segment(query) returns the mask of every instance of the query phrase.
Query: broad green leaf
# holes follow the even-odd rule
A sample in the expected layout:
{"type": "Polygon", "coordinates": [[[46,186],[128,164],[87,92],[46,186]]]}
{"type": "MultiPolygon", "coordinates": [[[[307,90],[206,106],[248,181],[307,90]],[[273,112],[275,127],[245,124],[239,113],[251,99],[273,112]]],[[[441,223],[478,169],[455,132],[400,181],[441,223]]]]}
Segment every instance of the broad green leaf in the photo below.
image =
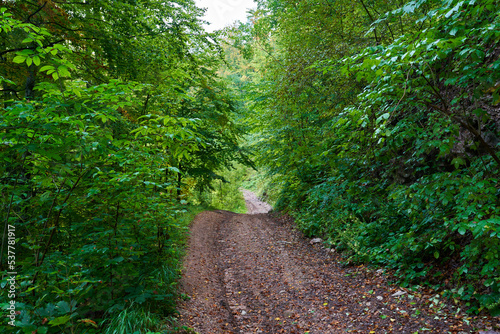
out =
{"type": "Polygon", "coordinates": [[[65,316],[58,317],[48,322],[49,325],[55,326],[59,326],[65,324],[70,320],[71,316],[69,315],[63,315],[65,316]]]}
{"type": "Polygon", "coordinates": [[[63,77],[69,77],[71,76],[70,72],[69,72],[67,67],[63,65],[62,65],[60,66],[59,66],[57,70],[60,76],[63,77]]]}
{"type": "Polygon", "coordinates": [[[25,62],[26,58],[27,57],[23,56],[17,55],[19,56],[14,57],[13,62],[16,63],[21,63],[25,62]]]}

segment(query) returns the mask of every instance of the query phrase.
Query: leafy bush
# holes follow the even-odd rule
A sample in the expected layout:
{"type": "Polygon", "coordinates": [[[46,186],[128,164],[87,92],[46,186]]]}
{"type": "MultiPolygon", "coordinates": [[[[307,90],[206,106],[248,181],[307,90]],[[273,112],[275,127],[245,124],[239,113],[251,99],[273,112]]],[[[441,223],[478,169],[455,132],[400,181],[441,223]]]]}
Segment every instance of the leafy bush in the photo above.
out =
{"type": "MultiPolygon", "coordinates": [[[[80,68],[96,63],[102,49],[78,39],[102,21],[85,26],[92,9],[77,3],[60,3],[54,13],[51,1],[39,5],[9,2],[5,5],[18,15],[30,15],[22,22],[4,8],[0,8],[0,26],[2,41],[9,44],[1,70],[0,83],[3,92],[0,109],[0,203],[3,238],[0,253],[1,286],[13,289],[13,294],[0,296],[1,315],[5,321],[0,324],[0,330],[21,333],[92,333],[111,332],[156,331],[158,319],[174,314],[179,263],[187,227],[185,199],[192,186],[185,181],[195,178],[201,183],[212,180],[215,170],[223,168],[230,157],[246,158],[238,149],[237,130],[230,122],[231,101],[225,99],[223,81],[217,84],[213,73],[199,72],[195,57],[183,56],[184,44],[156,31],[155,42],[175,46],[182,56],[155,60],[159,72],[169,77],[153,88],[148,79],[136,73],[141,82],[135,82],[128,77],[133,71],[127,72],[127,80],[118,80],[119,74],[125,67],[112,63],[113,54],[108,53],[105,66],[89,69],[91,78],[101,84],[80,80],[89,74],[80,68]],[[37,26],[32,22],[49,15],[56,21],[66,19],[64,14],[82,19],[64,23],[74,28],[71,32],[37,26]],[[24,99],[17,96],[21,76],[26,73],[24,99]],[[142,320],[130,326],[120,320],[132,318],[142,320]],[[148,95],[153,89],[166,90],[165,94],[155,93],[153,99],[148,95]],[[219,100],[203,109],[201,102],[219,100]],[[70,43],[59,43],[54,34],[70,43]],[[207,152],[217,158],[209,161],[207,152]],[[217,94],[208,85],[214,83],[217,94]],[[194,108],[198,117],[190,117],[194,108]],[[9,310],[15,300],[15,310],[9,310]]],[[[122,51],[145,52],[137,38],[135,48],[125,50],[128,27],[116,31],[113,40],[122,51]]],[[[160,28],[151,13],[141,25],[141,29],[152,23],[150,33],[160,28]]],[[[194,16],[189,22],[195,30],[197,21],[194,16]]],[[[130,11],[123,2],[115,5],[130,11]]]]}
{"type": "Polygon", "coordinates": [[[260,140],[256,141],[260,165],[267,170],[277,189],[276,206],[295,215],[299,227],[309,236],[322,236],[353,261],[365,261],[393,268],[400,276],[403,284],[426,282],[468,302],[473,312],[488,309],[495,315],[499,312],[500,189],[499,176],[500,156],[499,61],[500,21],[496,0],[447,0],[439,1],[417,0],[400,4],[378,1],[354,3],[339,1],[324,7],[309,0],[294,4],[278,1],[260,1],[263,16],[255,25],[256,49],[263,48],[271,55],[261,69],[261,80],[254,80],[253,94],[262,96],[249,102],[257,116],[251,116],[259,125],[260,140]],[[444,285],[443,274],[454,276],[453,285],[444,285]]]}

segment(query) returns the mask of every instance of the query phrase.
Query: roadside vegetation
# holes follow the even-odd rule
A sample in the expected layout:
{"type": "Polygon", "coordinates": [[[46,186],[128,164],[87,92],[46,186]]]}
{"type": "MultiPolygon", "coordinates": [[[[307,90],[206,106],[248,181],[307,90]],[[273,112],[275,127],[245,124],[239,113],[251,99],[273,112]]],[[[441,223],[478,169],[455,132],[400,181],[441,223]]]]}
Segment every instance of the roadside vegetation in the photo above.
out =
{"type": "Polygon", "coordinates": [[[320,237],[331,247],[343,252],[347,261],[353,263],[369,263],[393,269],[403,285],[423,285],[441,292],[448,297],[467,302],[469,312],[489,312],[494,315],[500,315],[500,83],[500,17],[498,0],[421,0],[397,2],[377,1],[300,1],[260,0],[251,22],[228,29],[225,47],[228,66],[234,70],[226,72],[238,89],[244,93],[249,111],[246,123],[253,130],[249,141],[254,149],[259,169],[263,174],[260,195],[266,195],[278,210],[290,212],[306,235],[320,237]]]}
{"type": "Polygon", "coordinates": [[[215,36],[207,34],[200,26],[201,11],[189,1],[179,1],[176,6],[166,6],[160,1],[90,1],[89,2],[17,1],[2,2],[0,12],[0,181],[1,257],[2,291],[10,290],[0,296],[0,332],[27,333],[144,333],[164,329],[165,321],[175,314],[180,262],[189,222],[199,209],[193,206],[195,193],[208,190],[214,181],[224,179],[220,172],[234,163],[252,165],[238,142],[242,132],[236,122],[238,107],[225,82],[215,74],[221,62],[215,36]]]}
{"type": "Polygon", "coordinates": [[[367,263],[392,269],[404,286],[425,286],[455,300],[465,302],[469,312],[500,315],[500,7],[498,0],[326,1],[259,0],[248,21],[212,35],[202,30],[201,11],[191,0],[178,0],[167,6],[164,1],[4,1],[0,3],[0,215],[1,227],[0,270],[2,274],[0,304],[0,332],[20,333],[139,333],[165,331],[176,312],[177,282],[189,222],[203,207],[245,212],[240,186],[253,190],[278,210],[290,213],[306,236],[321,237],[327,245],[342,253],[347,263],[367,263]]]}

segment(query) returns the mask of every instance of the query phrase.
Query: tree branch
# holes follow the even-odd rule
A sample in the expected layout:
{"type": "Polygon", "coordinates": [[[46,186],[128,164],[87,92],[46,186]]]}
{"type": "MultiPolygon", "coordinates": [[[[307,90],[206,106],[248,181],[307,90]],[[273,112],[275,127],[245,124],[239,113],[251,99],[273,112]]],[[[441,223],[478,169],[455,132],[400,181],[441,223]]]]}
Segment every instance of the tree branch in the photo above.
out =
{"type": "MultiPolygon", "coordinates": [[[[12,52],[20,51],[24,50],[33,49],[33,47],[26,47],[22,48],[19,48],[11,49],[0,52],[0,56],[2,56],[5,54],[12,52]]],[[[66,40],[64,39],[60,39],[62,40],[55,41],[50,43],[45,46],[42,47],[46,48],[44,47],[49,47],[54,45],[58,43],[64,42],[66,40]]]]}
{"type": "Polygon", "coordinates": [[[47,1],[33,13],[28,16],[28,18],[23,22],[26,23],[34,23],[32,22],[31,22],[31,18],[39,12],[47,5],[47,1]]]}

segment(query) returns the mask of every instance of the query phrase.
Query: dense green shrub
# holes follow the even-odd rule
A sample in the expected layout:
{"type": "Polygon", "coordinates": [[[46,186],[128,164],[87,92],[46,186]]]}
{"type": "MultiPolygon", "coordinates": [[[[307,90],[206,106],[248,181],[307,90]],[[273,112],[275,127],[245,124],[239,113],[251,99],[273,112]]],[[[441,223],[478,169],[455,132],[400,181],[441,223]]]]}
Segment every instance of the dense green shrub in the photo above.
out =
{"type": "MultiPolygon", "coordinates": [[[[195,56],[185,52],[199,36],[195,36],[189,42],[175,34],[164,34],[168,24],[163,15],[158,23],[154,5],[165,9],[162,3],[152,0],[143,8],[120,2],[97,18],[92,15],[108,6],[108,2],[44,4],[17,2],[7,2],[0,10],[0,37],[4,46],[0,71],[0,215],[2,234],[0,254],[1,286],[14,292],[0,296],[1,332],[30,333],[62,333],[143,332],[159,329],[159,319],[175,314],[176,289],[182,245],[188,228],[185,220],[186,200],[193,184],[210,182],[232,157],[246,162],[245,154],[239,151],[238,130],[231,121],[232,101],[228,99],[224,82],[217,80],[213,68],[200,69],[197,57],[206,58],[205,65],[216,67],[217,61],[209,64],[210,57],[217,58],[198,43],[195,56]],[[124,22],[110,30],[108,13],[113,10],[136,13],[139,9],[150,13],[124,22]],[[89,36],[99,28],[102,34],[113,34],[111,49],[89,36]],[[120,321],[129,316],[143,321],[130,326],[120,321]],[[130,68],[129,64],[143,64],[143,72],[130,68]],[[177,49],[165,57],[165,50],[177,49]],[[135,38],[126,38],[132,33],[140,35],[135,38]],[[125,62],[121,57],[126,55],[131,57],[125,62]],[[140,29],[148,30],[148,34],[139,33],[140,29]],[[50,24],[42,24],[49,16],[50,24]]],[[[176,27],[187,25],[199,32],[196,12],[193,17],[176,27]]],[[[179,12],[191,11],[192,3],[182,3],[179,12]]],[[[178,9],[170,9],[172,18],[178,9]]]]}
{"type": "Polygon", "coordinates": [[[497,1],[417,0],[398,4],[381,1],[344,3],[340,1],[321,6],[314,2],[259,1],[262,17],[255,24],[256,49],[263,47],[270,55],[260,81],[254,80],[253,94],[261,93],[262,99],[249,102],[258,116],[260,140],[256,144],[260,165],[267,169],[279,191],[275,199],[278,207],[295,215],[299,226],[309,236],[320,236],[355,261],[364,261],[393,268],[405,284],[424,283],[450,290],[449,294],[471,301],[472,310],[489,309],[494,315],[499,313],[500,287],[500,156],[499,60],[500,22],[497,1]],[[442,274],[454,275],[453,285],[444,285],[442,274]]]}

